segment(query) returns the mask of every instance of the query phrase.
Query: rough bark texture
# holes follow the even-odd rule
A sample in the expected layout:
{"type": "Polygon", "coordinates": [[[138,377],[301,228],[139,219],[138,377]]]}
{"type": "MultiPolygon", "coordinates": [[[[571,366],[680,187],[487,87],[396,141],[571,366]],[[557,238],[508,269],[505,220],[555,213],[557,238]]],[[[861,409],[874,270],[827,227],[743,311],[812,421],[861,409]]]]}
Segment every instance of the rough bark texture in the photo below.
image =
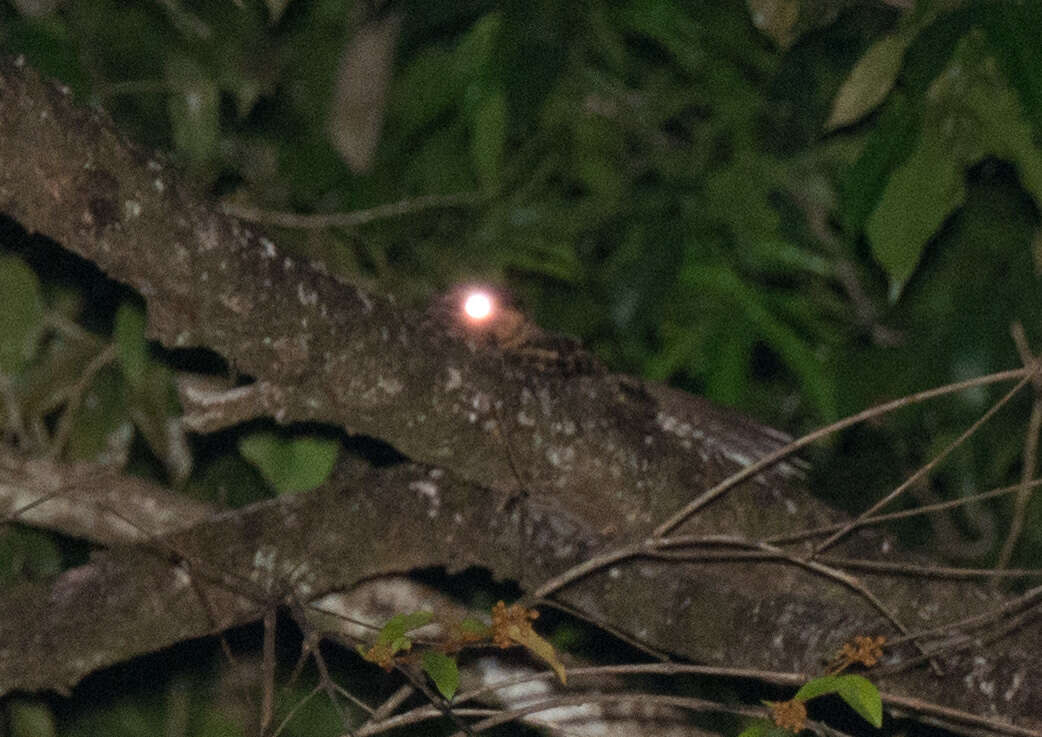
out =
{"type": "MultiPolygon", "coordinates": [[[[29,232],[45,235],[137,290],[147,301],[150,336],[171,348],[202,346],[218,353],[255,383],[229,392],[185,391],[186,420],[203,429],[263,414],[282,422],[314,420],[384,440],[416,463],[362,473],[346,469],[315,493],[227,513],[140,548],[115,548],[51,581],[0,591],[0,691],[69,688],[91,670],[256,617],[262,605],[290,592],[306,600],[380,573],[432,566],[483,566],[530,589],[582,560],[638,540],[697,494],[783,443],[782,436],[693,396],[600,371],[592,359],[554,350],[474,338],[439,311],[412,312],[279,254],[276,244],[194,195],[163,158],[126,143],[101,113],[78,106],[66,92],[10,59],[0,59],[0,212],[29,232]],[[526,499],[505,505],[524,486],[526,499]]],[[[644,558],[614,565],[563,590],[560,598],[650,645],[701,662],[815,674],[841,643],[858,634],[896,634],[877,609],[851,588],[792,564],[741,559],[689,562],[644,558]]],[[[1041,730],[1042,678],[1035,655],[1042,647],[1039,618],[1027,617],[1015,630],[940,658],[946,675],[936,676],[924,666],[880,680],[883,690],[1041,730]]],[[[799,487],[788,467],[757,478],[703,509],[677,532],[757,540],[842,519],[799,487]]],[[[919,631],[990,610],[1001,600],[977,584],[881,575],[861,578],[909,629],[919,631]]],[[[882,537],[860,532],[835,552],[887,560],[896,557],[882,537]]],[[[893,652],[894,659],[916,654],[909,648],[893,652]]]]}

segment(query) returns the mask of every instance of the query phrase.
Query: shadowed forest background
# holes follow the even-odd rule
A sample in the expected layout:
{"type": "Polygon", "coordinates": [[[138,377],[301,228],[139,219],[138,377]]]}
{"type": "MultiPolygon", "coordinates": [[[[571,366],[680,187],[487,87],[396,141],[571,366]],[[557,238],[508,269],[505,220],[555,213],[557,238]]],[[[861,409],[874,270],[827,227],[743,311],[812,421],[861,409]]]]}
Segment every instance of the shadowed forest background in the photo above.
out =
{"type": "MultiPolygon", "coordinates": [[[[79,101],[103,107],[133,140],[171,153],[191,179],[231,213],[263,224],[281,250],[370,289],[419,306],[463,283],[500,286],[543,328],[576,337],[612,370],[665,382],[732,407],[794,436],[904,394],[1022,366],[1010,328],[1019,321],[1034,352],[1042,349],[1042,9],[1036,2],[757,0],[742,2],[405,2],[380,5],[333,0],[178,2],[20,0],[0,3],[0,50],[65,83],[79,101]]],[[[129,469],[202,500],[235,506],[315,487],[334,464],[340,441],[322,429],[298,428],[293,434],[254,424],[200,439],[168,432],[179,411],[171,373],[188,359],[147,346],[140,298],[79,266],[10,250],[0,228],[0,372],[6,397],[3,432],[28,448],[59,433],[63,460],[93,460],[121,453],[129,469]],[[110,341],[118,358],[80,384],[85,362],[110,341]],[[70,394],[81,397],[59,420],[51,397],[70,394]]],[[[90,677],[70,700],[25,697],[6,704],[10,735],[238,735],[240,700],[217,643],[203,640],[90,677]]],[[[958,436],[1009,387],[975,389],[851,429],[806,453],[815,494],[854,513],[869,506],[958,436]]],[[[1042,558],[1042,502],[1008,497],[897,523],[891,529],[906,546],[938,552],[958,565],[1036,567],[1042,558]]],[[[1024,392],[914,490],[905,507],[958,498],[1021,479],[1031,395],[1024,392]]],[[[0,531],[0,582],[46,576],[86,559],[84,543],[10,523],[0,531]]],[[[337,713],[316,698],[284,734],[336,734],[337,713]]],[[[452,584],[469,604],[488,608],[503,586],[477,577],[452,584]]],[[[556,646],[595,647],[581,627],[550,619],[556,646]]],[[[230,634],[231,649],[256,657],[257,628],[230,634]]],[[[279,644],[291,668],[300,636],[288,626],[279,644]]],[[[376,456],[389,451],[359,442],[356,452],[376,456]]]]}

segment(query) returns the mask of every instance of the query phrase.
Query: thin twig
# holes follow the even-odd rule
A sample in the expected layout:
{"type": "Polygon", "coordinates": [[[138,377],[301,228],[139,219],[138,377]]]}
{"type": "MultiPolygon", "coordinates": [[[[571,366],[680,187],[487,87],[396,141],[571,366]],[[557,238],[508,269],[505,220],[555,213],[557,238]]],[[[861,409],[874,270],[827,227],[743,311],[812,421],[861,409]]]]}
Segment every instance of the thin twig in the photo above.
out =
{"type": "MultiPolygon", "coordinates": [[[[506,495],[497,507],[497,514],[505,513],[512,503],[517,505],[518,516],[517,565],[519,574],[523,570],[525,549],[527,541],[526,536],[528,529],[528,509],[527,502],[529,495],[528,487],[520,472],[520,465],[514,455],[512,447],[506,436],[507,429],[502,412],[497,402],[492,402],[492,407],[500,430],[494,433],[504,449],[508,464],[511,472],[518,484],[518,491],[506,495]]],[[[505,372],[505,360],[501,354],[500,362],[505,372]]]]}
{"type": "Polygon", "coordinates": [[[990,611],[974,615],[952,622],[948,622],[933,628],[918,631],[901,638],[895,638],[889,641],[890,646],[914,639],[922,640],[961,631],[967,631],[981,628],[1008,615],[1037,605],[1042,599],[1042,586],[1037,586],[1017,597],[1004,602],[997,607],[990,611]]]}
{"type": "Polygon", "coordinates": [[[803,448],[822,438],[848,427],[906,406],[967,389],[1021,378],[1031,374],[1030,369],[1020,368],[992,374],[912,394],[868,409],[814,431],[790,443],[731,476],[699,496],[655,529],[653,535],[657,537],[665,536],[697,511],[742,482],[753,477],[803,448]]]}
{"type": "Polygon", "coordinates": [[[221,210],[227,214],[252,222],[281,227],[303,229],[350,228],[367,224],[379,220],[394,218],[430,209],[464,207],[480,203],[486,196],[479,192],[466,192],[443,195],[426,195],[385,204],[366,209],[340,213],[308,214],[268,210],[227,202],[221,204],[221,210]]]}
{"type": "Polygon", "coordinates": [[[295,716],[298,711],[315,696],[322,691],[322,685],[316,685],[311,691],[297,702],[289,711],[285,717],[271,735],[271,737],[278,737],[288,725],[295,716]]]}
{"type": "MultiPolygon", "coordinates": [[[[992,568],[969,568],[919,565],[915,564],[829,556],[820,556],[814,559],[837,569],[852,569],[878,573],[960,580],[980,578],[999,578],[1012,579],[1042,576],[1042,569],[1013,569],[999,570],[992,568]]],[[[749,550],[707,553],[703,552],[665,552],[656,550],[643,555],[649,559],[694,562],[776,561],[781,558],[776,553],[749,550]]],[[[793,562],[803,560],[798,556],[794,556],[793,562]]]]}
{"type": "Polygon", "coordinates": [[[569,604],[551,599],[539,599],[531,604],[531,606],[543,606],[556,609],[588,623],[594,626],[604,633],[608,634],[635,649],[649,656],[662,661],[668,660],[670,656],[666,652],[652,647],[625,632],[619,628],[569,604]]]}
{"type": "MultiPolygon", "coordinates": [[[[894,612],[864,584],[856,577],[845,572],[824,564],[817,560],[805,559],[789,553],[779,548],[762,543],[745,544],[750,548],[769,554],[777,556],[778,560],[783,560],[816,573],[824,577],[843,584],[854,591],[867,601],[891,623],[902,635],[907,635],[911,632],[898,618],[894,612]]],[[[944,675],[940,666],[936,661],[930,660],[931,668],[938,675],[944,675]]],[[[929,655],[918,641],[913,643],[923,655],[929,655]]]]}
{"type": "Polygon", "coordinates": [[[286,602],[294,619],[304,635],[302,646],[303,651],[312,655],[320,672],[320,684],[342,716],[346,728],[350,732],[345,712],[340,707],[335,695],[339,693],[367,715],[372,715],[375,710],[359,698],[337,684],[330,676],[320,649],[323,640],[328,640],[350,651],[354,650],[350,643],[334,637],[329,633],[320,633],[311,623],[306,614],[306,605],[302,603],[295,593],[291,591],[286,598],[286,602]]]}
{"type": "Polygon", "coordinates": [[[927,653],[900,662],[889,666],[885,666],[873,671],[880,677],[906,671],[917,666],[926,659],[952,654],[972,647],[979,652],[986,652],[988,644],[1004,637],[1012,631],[1022,628],[1025,622],[1038,616],[1038,611],[1029,610],[1012,616],[1001,626],[980,636],[972,638],[966,634],[959,638],[951,637],[949,641],[929,649],[927,653]]]}
{"type": "MultiPolygon", "coordinates": [[[[416,707],[405,713],[390,717],[382,721],[368,724],[356,731],[356,737],[366,737],[436,719],[444,718],[444,714],[431,704],[416,707]]],[[[501,713],[501,709],[485,708],[471,708],[467,709],[455,709],[454,712],[461,717],[484,717],[501,713]]]]}
{"type": "MultiPolygon", "coordinates": [[[[862,522],[861,528],[896,520],[908,518],[967,505],[1018,492],[1022,487],[1021,483],[1016,484],[958,498],[920,506],[910,509],[875,515],[867,518],[862,522]]],[[[765,542],[776,545],[783,545],[823,536],[842,529],[846,523],[842,522],[767,538],[765,542]]],[[[1028,483],[1028,487],[1032,489],[1042,485],[1042,478],[1036,478],[1028,483]]]]}
{"type": "Polygon", "coordinates": [[[474,733],[470,725],[463,721],[461,715],[456,712],[452,703],[432,691],[425,682],[425,676],[415,674],[407,664],[395,663],[395,669],[409,681],[412,686],[424,694],[432,706],[439,711],[447,718],[455,724],[458,729],[457,734],[473,737],[474,733]]]}
{"type": "Polygon", "coordinates": [[[943,726],[951,730],[970,727],[981,728],[1013,737],[1042,737],[1042,730],[1017,726],[996,718],[990,718],[914,698],[885,693],[880,693],[885,704],[906,709],[920,715],[930,716],[943,721],[943,726]]]}
{"type": "Polygon", "coordinates": [[[116,359],[117,355],[115,343],[109,343],[91,359],[85,367],[80,377],[65,391],[66,399],[66,406],[57,424],[47,455],[53,458],[59,457],[72,430],[75,415],[80,403],[90,384],[101,369],[116,359]]]}
{"type": "Polygon", "coordinates": [[[377,707],[372,713],[365,724],[383,721],[393,715],[394,711],[403,703],[415,693],[415,689],[409,684],[403,684],[388,698],[377,707]]]}
{"type": "Polygon", "coordinates": [[[1038,448],[1040,431],[1042,431],[1042,395],[1038,395],[1034,400],[1024,441],[1023,464],[1021,473],[1022,481],[1016,497],[1010,522],[1009,531],[995,566],[1001,568],[1007,567],[1023,528],[1032,489],[1030,479],[1037,465],[1038,448]]]}
{"type": "Polygon", "coordinates": [[[272,722],[273,716],[275,669],[275,642],[277,619],[277,614],[274,606],[269,606],[264,615],[263,622],[264,629],[262,649],[262,699],[260,717],[260,737],[265,737],[272,722]]]}
{"type": "Polygon", "coordinates": [[[932,469],[976,432],[1003,407],[1031,380],[1038,368],[1022,370],[1023,378],[953,441],[896,488],[845,525],[842,529],[834,533],[814,549],[813,555],[819,554],[860,526],[862,522],[898,497],[914,484],[929,474],[932,469]]]}
{"type": "Polygon", "coordinates": [[[307,637],[312,640],[307,645],[319,671],[320,683],[321,688],[325,691],[329,700],[339,716],[347,735],[354,737],[354,733],[350,726],[350,722],[347,714],[337,698],[337,690],[320,649],[320,642],[313,638],[313,634],[307,637]]]}
{"type": "Polygon", "coordinates": [[[1036,576],[1042,576],[1042,569],[1009,569],[1001,570],[993,568],[971,568],[919,565],[900,562],[891,562],[828,556],[821,556],[816,559],[840,568],[849,568],[873,572],[949,579],[1000,578],[1020,578],[1036,576]]]}
{"type": "Polygon", "coordinates": [[[17,447],[24,447],[29,436],[27,429],[24,424],[20,403],[14,389],[14,383],[8,375],[0,373],[0,397],[3,401],[4,417],[4,425],[2,432],[4,440],[12,439],[17,447]]]}
{"type": "MultiPolygon", "coordinates": [[[[748,541],[732,536],[718,536],[698,537],[681,535],[671,538],[650,538],[638,544],[622,547],[572,568],[542,586],[523,600],[544,599],[552,593],[576,580],[610,564],[634,557],[666,557],[669,553],[662,553],[666,549],[696,545],[731,546],[745,549],[759,558],[787,562],[843,584],[857,593],[879,612],[902,634],[908,634],[909,630],[897,617],[894,612],[856,577],[818,561],[806,559],[765,543],[748,541]]],[[[940,675],[940,665],[931,662],[934,671],[940,675]]]]}
{"type": "Polygon", "coordinates": [[[545,598],[573,582],[613,563],[637,556],[654,549],[654,545],[649,545],[649,540],[639,543],[621,547],[607,553],[596,556],[574,566],[549,580],[521,600],[524,605],[528,606],[527,602],[545,598]]]}
{"type": "MultiPolygon", "coordinates": [[[[1011,324],[1011,336],[1017,349],[1020,358],[1025,368],[1031,369],[1036,368],[1039,363],[1039,358],[1035,356],[1031,350],[1023,327],[1019,320],[1011,324]]],[[[1042,373],[1036,372],[1033,376],[1033,382],[1037,392],[1042,393],[1042,373]]]]}
{"type": "MultiPolygon", "coordinates": [[[[996,563],[996,568],[1006,568],[1011,560],[1014,549],[1022,531],[1031,491],[1029,481],[1034,474],[1037,462],[1039,435],[1042,430],[1042,380],[1037,373],[1034,383],[1035,395],[1027,430],[1024,438],[1023,463],[1021,473],[1021,487],[1016,498],[1008,532],[996,563]]],[[[1011,333],[1021,359],[1026,368],[1037,364],[1037,358],[1031,353],[1022,324],[1018,321],[1011,326],[1011,333]]]]}
{"type": "MultiPolygon", "coordinates": [[[[584,677],[600,677],[608,675],[625,675],[644,674],[675,675],[690,674],[729,678],[750,679],[787,686],[798,687],[812,678],[810,674],[723,667],[681,663],[651,663],[602,666],[569,669],[569,678],[574,681],[584,677]]],[[[984,717],[917,699],[881,692],[882,701],[889,706],[901,708],[921,715],[944,719],[944,725],[950,729],[965,727],[988,728],[995,733],[1011,735],[1015,737],[1042,737],[1042,731],[1018,727],[1001,720],[984,717]]],[[[534,681],[552,680],[556,677],[552,672],[543,672],[504,680],[476,690],[459,694],[456,701],[464,702],[499,689],[534,681]]],[[[1042,591],[1040,586],[1036,598],[1042,591]]],[[[366,732],[365,737],[374,733],[366,732]]]]}
{"type": "MultiPolygon", "coordinates": [[[[662,674],[666,675],[697,674],[718,677],[752,679],[795,687],[801,685],[813,677],[807,674],[779,672],[673,663],[619,665],[569,669],[569,679],[577,679],[581,677],[629,674],[662,674]]],[[[925,716],[941,719],[948,729],[965,731],[966,727],[991,729],[994,733],[1022,737],[1042,737],[1042,730],[1019,727],[998,719],[991,719],[967,712],[942,706],[918,699],[881,692],[881,698],[886,705],[903,709],[925,716]]],[[[462,693],[458,696],[458,701],[463,702],[488,692],[530,681],[549,680],[555,677],[553,673],[544,672],[497,683],[472,692],[462,693]]],[[[480,723],[473,726],[479,728],[480,723]]]]}
{"type": "MultiPolygon", "coordinates": [[[[503,712],[475,723],[472,727],[474,732],[481,732],[503,724],[518,720],[522,717],[560,707],[607,703],[616,704],[631,702],[647,705],[673,706],[697,712],[724,713],[749,717],[764,716],[761,708],[731,705],[699,698],[661,694],[633,693],[620,692],[609,694],[598,694],[594,693],[555,697],[503,712]]],[[[462,737],[463,732],[457,732],[451,737],[462,737]]]]}

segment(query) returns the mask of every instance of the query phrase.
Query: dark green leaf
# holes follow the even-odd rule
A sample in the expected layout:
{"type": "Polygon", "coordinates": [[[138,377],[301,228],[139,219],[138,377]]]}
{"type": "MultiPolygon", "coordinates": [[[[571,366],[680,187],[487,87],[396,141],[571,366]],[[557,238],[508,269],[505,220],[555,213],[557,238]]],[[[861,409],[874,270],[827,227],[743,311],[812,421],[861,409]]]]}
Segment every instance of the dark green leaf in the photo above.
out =
{"type": "Polygon", "coordinates": [[[801,385],[821,416],[832,419],[835,415],[834,383],[822,361],[815,355],[806,341],[793,327],[782,320],[763,292],[741,278],[730,269],[723,266],[693,265],[686,268],[683,275],[685,287],[698,289],[701,293],[734,305],[737,309],[736,316],[747,321],[751,330],[768,342],[779,354],[789,368],[799,377],[801,385]]]}
{"type": "Polygon", "coordinates": [[[461,81],[455,72],[454,57],[445,49],[435,47],[422,50],[407,64],[394,81],[395,92],[390,103],[391,108],[390,117],[393,123],[385,133],[390,136],[400,135],[407,136],[418,134],[426,126],[449,113],[458,102],[458,96],[461,90],[461,81]]]}
{"type": "Polygon", "coordinates": [[[498,90],[485,98],[478,107],[474,115],[471,151],[475,168],[483,186],[489,189],[495,189],[499,184],[508,123],[508,110],[505,94],[498,90]]]}
{"type": "Polygon", "coordinates": [[[128,396],[127,406],[136,427],[155,456],[161,460],[175,485],[179,485],[191,474],[192,458],[185,431],[179,419],[179,409],[173,385],[172,372],[167,366],[159,363],[148,363],[137,385],[132,384],[133,390],[128,396]]]}
{"type": "Polygon", "coordinates": [[[483,75],[491,61],[503,23],[503,14],[499,11],[494,11],[486,14],[476,21],[459,44],[455,53],[456,67],[456,72],[471,81],[483,75]]]}
{"type": "Polygon", "coordinates": [[[844,227],[851,236],[857,237],[864,228],[869,216],[876,207],[892,171],[899,166],[914,152],[920,129],[921,108],[899,92],[894,92],[884,106],[858,158],[843,175],[840,193],[840,211],[844,227]]]}
{"type": "Polygon", "coordinates": [[[963,168],[953,157],[949,146],[939,131],[925,129],[915,152],[891,177],[875,210],[867,222],[866,231],[875,259],[889,274],[892,295],[897,296],[918,264],[924,248],[945,220],[964,200],[963,168]]]}
{"type": "Polygon", "coordinates": [[[1037,72],[1042,66],[1042,45],[1038,42],[1042,35],[1042,14],[1035,3],[1002,3],[992,6],[982,6],[976,17],[988,35],[988,39],[1003,72],[1017,92],[1026,117],[1033,125],[1035,137],[1042,137],[1042,76],[1037,72]]]}
{"type": "Polygon", "coordinates": [[[128,383],[135,387],[139,387],[143,384],[148,360],[148,346],[145,337],[146,316],[143,310],[129,302],[124,302],[116,312],[113,336],[123,373],[128,383]]]}
{"type": "MultiPolygon", "coordinates": [[[[66,446],[69,457],[80,460],[95,460],[101,457],[111,463],[118,461],[121,455],[127,453],[133,433],[133,427],[126,402],[127,386],[121,371],[112,366],[106,366],[98,373],[85,391],[83,399],[76,408],[66,446]]],[[[54,367],[59,371],[68,373],[55,376],[56,384],[60,381],[72,384],[82,373],[83,359],[71,365],[63,364],[54,367]]],[[[60,355],[67,359],[77,357],[77,351],[68,351],[60,355]]]]}
{"type": "Polygon", "coordinates": [[[702,40],[706,32],[705,26],[697,21],[684,7],[664,0],[647,0],[646,2],[632,3],[625,10],[624,20],[632,30],[645,35],[670,53],[681,69],[693,74],[697,74],[703,71],[707,63],[707,51],[702,40]]]}
{"type": "Polygon", "coordinates": [[[200,473],[194,473],[190,479],[185,491],[194,497],[219,503],[221,506],[238,507],[264,499],[267,494],[267,485],[256,467],[232,449],[224,452],[204,464],[200,473]]]}
{"type": "MultiPolygon", "coordinates": [[[[906,52],[900,77],[901,85],[912,99],[923,101],[930,87],[943,73],[945,68],[949,66],[952,53],[959,42],[973,27],[976,20],[969,3],[954,3],[957,7],[953,11],[940,14],[918,33],[906,52]]],[[[936,9],[937,3],[925,3],[921,6],[926,14],[936,9]]]]}
{"type": "Polygon", "coordinates": [[[740,733],[738,737],[792,737],[792,732],[777,726],[768,720],[758,720],[753,722],[740,733]]]}
{"type": "Polygon", "coordinates": [[[168,111],[172,127],[175,148],[194,164],[202,164],[210,162],[216,154],[219,131],[219,95],[218,86],[209,71],[189,57],[172,53],[166,60],[166,79],[171,91],[168,100],[168,111]]]}
{"type": "Polygon", "coordinates": [[[20,258],[10,255],[0,256],[0,292],[4,301],[3,308],[0,312],[0,372],[11,375],[19,372],[34,354],[43,326],[43,304],[38,280],[35,274],[20,258]]]}
{"type": "Polygon", "coordinates": [[[245,737],[245,731],[241,723],[228,714],[216,709],[208,709],[204,712],[197,729],[194,733],[199,737],[245,737]]]}
{"type": "Polygon", "coordinates": [[[460,629],[468,634],[484,636],[488,634],[490,630],[489,626],[480,620],[472,617],[466,617],[460,623],[460,629]]]}
{"type": "Polygon", "coordinates": [[[709,217],[724,222],[734,234],[740,247],[747,247],[757,242],[777,237],[780,221],[779,214],[771,201],[778,182],[779,164],[773,157],[749,151],[741,151],[730,165],[716,170],[706,181],[707,208],[709,217]]]}
{"type": "Polygon", "coordinates": [[[52,576],[62,569],[62,556],[53,536],[46,532],[26,527],[8,526],[0,533],[0,583],[23,577],[34,578],[52,576]]]}
{"type": "Polygon", "coordinates": [[[964,117],[968,119],[975,138],[972,156],[964,163],[971,165],[989,154],[1016,164],[1023,186],[1035,199],[1036,207],[1042,207],[1042,152],[1025,117],[1021,101],[1013,92],[1004,78],[997,74],[990,74],[991,58],[976,44],[965,43],[960,49],[963,68],[977,68],[979,72],[967,89],[960,89],[956,103],[965,107],[964,117]]]}
{"type": "Polygon", "coordinates": [[[52,710],[44,700],[30,700],[26,698],[17,698],[9,703],[7,707],[8,727],[10,737],[53,737],[56,733],[55,719],[52,710]]]}

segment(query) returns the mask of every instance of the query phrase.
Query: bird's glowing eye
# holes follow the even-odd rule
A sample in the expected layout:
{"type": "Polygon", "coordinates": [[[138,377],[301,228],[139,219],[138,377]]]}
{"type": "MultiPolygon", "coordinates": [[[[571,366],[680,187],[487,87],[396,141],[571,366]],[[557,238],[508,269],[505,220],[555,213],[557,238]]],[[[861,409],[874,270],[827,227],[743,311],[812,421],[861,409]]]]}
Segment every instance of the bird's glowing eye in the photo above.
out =
{"type": "Polygon", "coordinates": [[[480,291],[476,291],[467,295],[463,305],[463,310],[464,314],[469,321],[473,323],[480,323],[489,319],[493,312],[494,308],[493,301],[489,294],[480,291]]]}

